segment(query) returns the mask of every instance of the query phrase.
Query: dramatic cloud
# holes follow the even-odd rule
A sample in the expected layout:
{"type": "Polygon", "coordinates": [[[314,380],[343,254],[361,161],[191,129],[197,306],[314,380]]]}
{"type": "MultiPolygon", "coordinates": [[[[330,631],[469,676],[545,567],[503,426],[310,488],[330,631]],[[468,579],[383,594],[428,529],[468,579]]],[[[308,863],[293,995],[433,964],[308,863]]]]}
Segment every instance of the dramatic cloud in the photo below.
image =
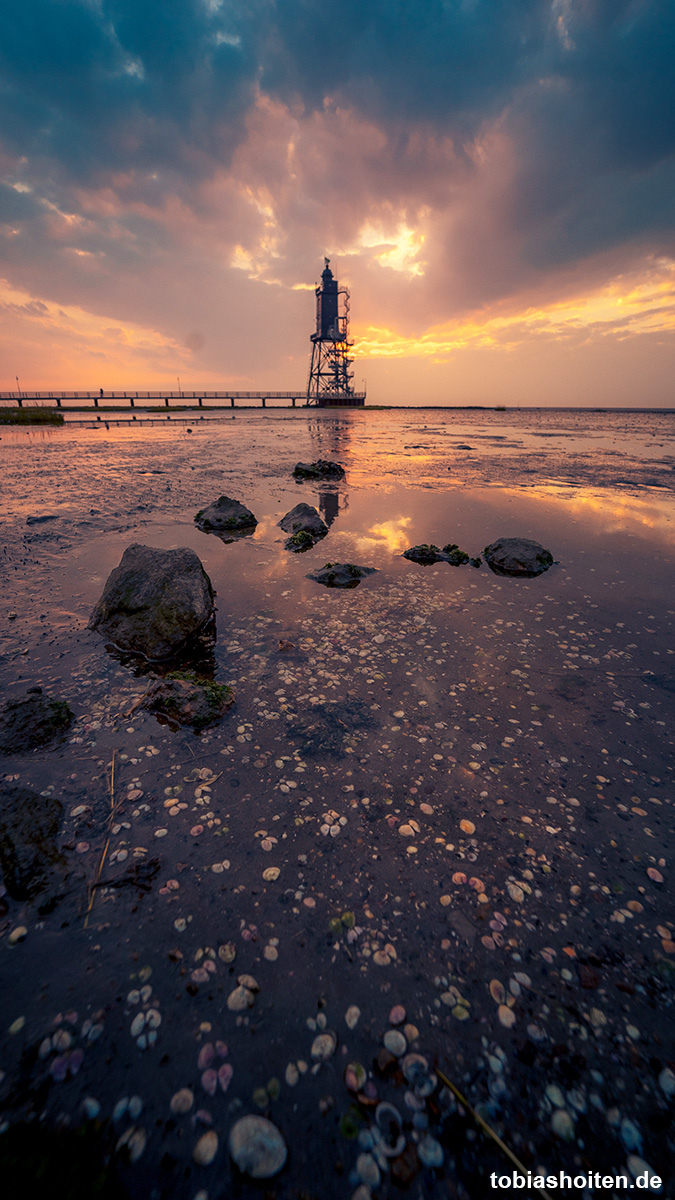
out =
{"type": "MultiPolygon", "coordinates": [[[[440,335],[444,358],[466,344],[501,350],[507,326],[523,342],[543,335],[530,313],[574,311],[592,311],[596,297],[630,290],[631,318],[625,326],[611,319],[611,338],[673,332],[668,307],[650,302],[655,270],[669,274],[675,255],[675,8],[666,0],[348,0],[338,5],[320,0],[32,0],[5,0],[0,17],[0,254],[8,285],[41,304],[76,308],[109,325],[150,330],[162,346],[179,346],[196,378],[293,384],[303,377],[312,315],[310,288],[326,251],[354,291],[354,325],[364,354],[375,357],[394,345],[398,354],[427,357],[440,335]]],[[[610,334],[604,320],[585,329],[609,351],[610,334]]],[[[148,350],[133,369],[149,378],[159,367],[148,350]]],[[[13,379],[16,352],[5,373],[13,379]]]]}

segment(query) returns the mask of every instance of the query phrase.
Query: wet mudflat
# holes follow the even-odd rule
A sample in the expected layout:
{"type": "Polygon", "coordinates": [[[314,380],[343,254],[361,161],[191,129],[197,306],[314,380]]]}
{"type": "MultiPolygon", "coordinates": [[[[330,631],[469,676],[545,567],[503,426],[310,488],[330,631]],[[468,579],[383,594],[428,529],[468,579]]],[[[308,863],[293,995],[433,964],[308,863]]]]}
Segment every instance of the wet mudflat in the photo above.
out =
{"type": "Polygon", "coordinates": [[[0,1088],[4,1177],[21,1181],[33,1163],[81,1162],[93,1196],[328,1198],[486,1196],[490,1173],[513,1168],[442,1081],[449,1078],[528,1169],[670,1174],[673,1152],[675,928],[672,898],[672,809],[674,417],[659,414],[359,413],[343,415],[266,412],[192,433],[151,429],[3,432],[3,611],[0,679],[9,700],[33,687],[68,703],[76,718],[59,742],[1,757],[3,786],[30,788],[64,806],[59,844],[68,872],[63,896],[52,907],[1,896],[0,1088]],[[217,591],[217,642],[204,650],[200,669],[234,690],[237,700],[220,723],[197,736],[136,706],[159,670],[111,651],[85,624],[107,577],[130,543],[195,549],[217,591]],[[456,543],[473,557],[501,535],[534,538],[552,551],[556,564],[536,579],[502,579],[483,567],[422,566],[401,558],[411,545],[456,543]],[[228,1143],[235,1123],[249,1114],[270,1118],[288,1153],[276,1173],[258,1182],[234,1164],[228,1143]],[[196,527],[193,516],[224,492],[256,513],[256,532],[228,543],[196,527]],[[277,523],[300,500],[318,508],[330,533],[305,554],[292,554],[277,523]],[[350,591],[329,590],[305,577],[330,561],[378,568],[350,591]],[[346,481],[296,483],[293,465],[323,456],[344,464],[346,481]]]}

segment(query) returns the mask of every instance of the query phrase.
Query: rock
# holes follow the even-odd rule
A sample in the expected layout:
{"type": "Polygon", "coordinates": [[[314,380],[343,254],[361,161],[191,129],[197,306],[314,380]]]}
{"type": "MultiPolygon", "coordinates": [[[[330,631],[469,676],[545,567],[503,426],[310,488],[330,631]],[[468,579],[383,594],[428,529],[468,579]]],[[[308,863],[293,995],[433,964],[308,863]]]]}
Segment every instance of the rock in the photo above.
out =
{"type": "Polygon", "coordinates": [[[40,689],[31,689],[26,696],[16,700],[7,701],[0,710],[0,751],[8,754],[21,752],[42,745],[64,735],[75,717],[66,702],[43,696],[40,689]]]}
{"type": "Polygon", "coordinates": [[[362,578],[376,572],[376,568],[362,567],[352,564],[326,563],[323,568],[307,575],[307,577],[328,587],[353,588],[357,586],[362,578]]]}
{"type": "Polygon", "coordinates": [[[168,658],[180,649],[205,626],[214,611],[214,592],[210,581],[197,555],[190,549],[184,548],[166,551],[134,543],[126,549],[119,566],[112,571],[106,582],[103,593],[90,617],[88,628],[95,629],[120,649],[137,653],[150,660],[168,658]]]}
{"type": "Polygon", "coordinates": [[[407,1046],[405,1037],[399,1030],[391,1029],[386,1032],[383,1039],[384,1045],[389,1052],[397,1057],[401,1057],[406,1054],[407,1046]]]}
{"type": "Polygon", "coordinates": [[[4,785],[0,790],[0,862],[7,891],[14,900],[40,899],[40,912],[49,911],[64,892],[66,862],[56,844],[63,811],[60,801],[54,797],[41,796],[29,788],[17,785],[4,785]]]}
{"type": "Polygon", "coordinates": [[[239,985],[230,993],[227,999],[227,1006],[230,1011],[237,1012],[245,1011],[247,1008],[252,1007],[255,1001],[255,996],[254,992],[244,986],[239,985]]]}
{"type": "Polygon", "coordinates": [[[419,544],[403,552],[403,557],[420,565],[431,565],[438,562],[444,562],[454,566],[459,566],[468,564],[475,567],[480,567],[482,561],[479,557],[471,558],[466,551],[462,551],[455,543],[447,543],[442,550],[433,544],[419,544]]]}
{"type": "Polygon", "coordinates": [[[538,543],[529,539],[521,538],[499,538],[484,549],[484,556],[491,570],[497,575],[520,577],[535,577],[546,571],[554,562],[551,553],[538,543]]]}
{"type": "Polygon", "coordinates": [[[285,515],[278,524],[286,532],[291,534],[284,547],[299,553],[311,548],[320,539],[326,536],[328,529],[317,510],[312,506],[302,502],[297,505],[285,515]]]}
{"type": "Polygon", "coordinates": [[[238,501],[225,496],[220,496],[218,500],[196,514],[194,520],[202,530],[217,533],[252,533],[258,523],[253,513],[238,501]]]}
{"type": "Polygon", "coordinates": [[[202,729],[217,723],[234,702],[235,698],[234,692],[226,685],[185,672],[173,672],[152,687],[143,705],[151,711],[162,714],[184,725],[189,725],[196,729],[202,729]]]}
{"type": "Polygon", "coordinates": [[[311,480],[324,479],[334,480],[346,478],[344,468],[339,464],[328,460],[320,459],[312,463],[306,463],[298,462],[295,467],[293,473],[294,477],[299,480],[307,479],[311,480]]]}
{"type": "Polygon", "coordinates": [[[57,519],[58,519],[58,514],[54,513],[44,513],[46,514],[31,515],[26,518],[26,525],[40,524],[57,519]]]}
{"type": "Polygon", "coordinates": [[[231,1129],[229,1137],[229,1148],[231,1156],[240,1171],[256,1179],[265,1179],[276,1175],[284,1166],[287,1156],[286,1144],[280,1132],[274,1124],[264,1117],[251,1115],[239,1119],[231,1129]]]}

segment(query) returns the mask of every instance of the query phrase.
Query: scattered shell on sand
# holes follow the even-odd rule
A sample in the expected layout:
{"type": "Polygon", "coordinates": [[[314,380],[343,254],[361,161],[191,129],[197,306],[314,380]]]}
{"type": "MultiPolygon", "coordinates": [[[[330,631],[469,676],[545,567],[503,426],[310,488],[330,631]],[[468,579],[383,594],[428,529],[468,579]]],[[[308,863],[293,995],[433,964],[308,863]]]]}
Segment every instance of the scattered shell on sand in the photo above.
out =
{"type": "Polygon", "coordinates": [[[345,1014],[345,1021],[349,1029],[353,1030],[358,1022],[360,1015],[360,1009],[355,1005],[351,1005],[347,1010],[345,1014]]]}
{"type": "Polygon", "coordinates": [[[202,1166],[210,1165],[213,1161],[218,1150],[218,1135],[214,1130],[209,1130],[202,1135],[196,1144],[193,1151],[193,1158],[196,1164],[202,1166]]]}
{"type": "Polygon", "coordinates": [[[403,1024],[406,1019],[406,1009],[401,1005],[395,1005],[391,1010],[389,1016],[389,1021],[391,1025],[396,1026],[403,1024]]]}
{"type": "Polygon", "coordinates": [[[398,1030],[393,1029],[387,1031],[384,1036],[383,1041],[384,1045],[389,1052],[397,1057],[401,1057],[406,1053],[407,1045],[404,1035],[398,1030]]]}
{"type": "Polygon", "coordinates": [[[325,1061],[332,1057],[335,1052],[337,1041],[336,1037],[332,1032],[328,1031],[317,1036],[312,1043],[311,1054],[312,1058],[318,1061],[325,1061]]]}
{"type": "Polygon", "coordinates": [[[264,1117],[250,1115],[239,1119],[231,1129],[229,1137],[229,1147],[230,1153],[239,1170],[254,1178],[270,1178],[279,1172],[285,1164],[287,1156],[287,1148],[281,1133],[273,1123],[264,1117]]]}
{"type": "Polygon", "coordinates": [[[176,1092],[172,1097],[170,1103],[171,1112],[177,1115],[187,1113],[192,1108],[194,1101],[194,1096],[192,1091],[186,1087],[176,1092]]]}
{"type": "Polygon", "coordinates": [[[255,995],[253,991],[244,986],[240,985],[230,993],[227,999],[227,1006],[230,1011],[237,1012],[243,1011],[253,1006],[255,999],[255,995]]]}

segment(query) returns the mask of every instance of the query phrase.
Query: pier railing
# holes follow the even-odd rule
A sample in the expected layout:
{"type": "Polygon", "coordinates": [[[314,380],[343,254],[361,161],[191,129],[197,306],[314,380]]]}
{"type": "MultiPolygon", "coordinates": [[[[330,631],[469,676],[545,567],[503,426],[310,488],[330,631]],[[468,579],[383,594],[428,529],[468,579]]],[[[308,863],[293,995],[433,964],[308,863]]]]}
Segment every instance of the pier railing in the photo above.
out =
{"type": "MultiPolygon", "coordinates": [[[[292,408],[298,403],[306,403],[306,389],[291,391],[246,391],[224,390],[175,391],[163,390],[138,391],[130,390],[123,391],[99,389],[94,391],[0,391],[0,403],[15,405],[21,407],[34,405],[62,407],[65,401],[69,407],[87,408],[111,407],[136,407],[137,403],[153,402],[162,404],[167,408],[173,405],[204,407],[204,401],[220,401],[222,405],[252,404],[258,401],[264,408],[267,401],[290,400],[292,408]]],[[[365,400],[365,392],[353,393],[353,399],[358,401],[365,400]]],[[[217,407],[211,403],[208,407],[217,407]]]]}

